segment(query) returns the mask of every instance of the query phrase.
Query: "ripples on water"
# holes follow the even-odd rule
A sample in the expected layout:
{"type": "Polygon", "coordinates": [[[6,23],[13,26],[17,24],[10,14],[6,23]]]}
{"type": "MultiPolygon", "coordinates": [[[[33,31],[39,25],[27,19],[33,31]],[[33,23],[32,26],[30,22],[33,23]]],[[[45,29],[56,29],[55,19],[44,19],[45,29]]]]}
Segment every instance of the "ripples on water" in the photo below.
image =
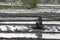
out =
{"type": "Polygon", "coordinates": [[[60,35],[59,37],[60,33],[60,25],[44,25],[45,30],[42,31],[46,33],[42,33],[42,38],[47,39],[60,39],[60,35]]]}
{"type": "MultiPolygon", "coordinates": [[[[16,30],[14,29],[20,30],[24,30],[22,31],[27,30],[31,29],[32,26],[28,25],[30,26],[24,25],[14,25],[16,26],[12,25],[0,25],[0,30],[2,31],[6,31],[7,29],[7,27],[12,31],[16,30]]],[[[45,30],[42,31],[44,32],[60,32],[60,25],[44,25],[45,30]]]]}
{"type": "Polygon", "coordinates": [[[60,25],[44,25],[45,30],[43,31],[46,32],[60,32],[60,25]]]}

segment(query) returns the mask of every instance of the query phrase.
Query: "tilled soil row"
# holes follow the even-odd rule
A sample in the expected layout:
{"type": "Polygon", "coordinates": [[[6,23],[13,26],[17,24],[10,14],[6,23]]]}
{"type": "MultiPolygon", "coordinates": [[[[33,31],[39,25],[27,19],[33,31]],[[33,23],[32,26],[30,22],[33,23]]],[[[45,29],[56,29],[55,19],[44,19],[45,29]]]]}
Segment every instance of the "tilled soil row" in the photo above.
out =
{"type": "Polygon", "coordinates": [[[47,39],[35,38],[0,38],[0,40],[60,40],[60,39],[47,39]]]}

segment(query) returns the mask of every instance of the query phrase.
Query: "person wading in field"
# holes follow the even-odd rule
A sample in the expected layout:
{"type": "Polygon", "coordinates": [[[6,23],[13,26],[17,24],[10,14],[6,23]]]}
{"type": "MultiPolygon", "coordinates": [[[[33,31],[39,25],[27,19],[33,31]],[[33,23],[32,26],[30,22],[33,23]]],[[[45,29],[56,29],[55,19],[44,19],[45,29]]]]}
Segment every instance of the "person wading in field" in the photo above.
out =
{"type": "Polygon", "coordinates": [[[36,23],[36,27],[33,29],[39,29],[43,30],[44,29],[42,23],[42,18],[43,17],[39,16],[37,22],[36,23]]]}
{"type": "Polygon", "coordinates": [[[39,29],[44,30],[43,26],[44,27],[42,24],[42,18],[43,17],[39,16],[35,25],[37,26],[31,28],[35,29],[39,29]]]}

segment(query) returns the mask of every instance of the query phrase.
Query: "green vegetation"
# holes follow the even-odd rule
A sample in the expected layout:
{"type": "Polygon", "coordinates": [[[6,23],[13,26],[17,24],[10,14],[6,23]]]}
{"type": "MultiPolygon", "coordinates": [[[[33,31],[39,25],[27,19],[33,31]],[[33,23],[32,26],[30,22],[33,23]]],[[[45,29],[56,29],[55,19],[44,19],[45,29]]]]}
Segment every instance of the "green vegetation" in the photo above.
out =
{"type": "Polygon", "coordinates": [[[23,4],[22,3],[21,0],[14,0],[10,1],[11,3],[11,5],[15,6],[15,5],[19,6],[23,4]]]}
{"type": "MultiPolygon", "coordinates": [[[[12,7],[17,6],[23,6],[25,8],[30,8],[28,9],[33,8],[35,8],[37,3],[38,3],[39,0],[10,0],[12,1],[7,1],[8,4],[7,5],[8,6],[9,3],[9,6],[14,6],[12,7]]],[[[5,5],[7,4],[3,4],[5,5]]]]}
{"type": "Polygon", "coordinates": [[[39,0],[22,0],[23,6],[29,8],[35,8],[37,3],[38,3],[39,0]]]}
{"type": "MultiPolygon", "coordinates": [[[[37,7],[36,5],[37,3],[42,4],[60,4],[60,0],[10,0],[9,2],[9,0],[6,2],[0,2],[0,9],[3,8],[29,8],[27,9],[36,8],[36,7],[39,8],[45,8],[45,7],[37,7]],[[20,6],[21,7],[19,7],[19,6],[20,6]]],[[[48,6],[47,8],[49,8],[48,6]]]]}
{"type": "Polygon", "coordinates": [[[13,3],[19,2],[19,3],[23,2],[23,4],[27,6],[29,5],[33,6],[31,5],[36,6],[36,4],[37,2],[45,4],[45,3],[56,4],[60,4],[60,0],[11,0],[13,1],[9,1],[13,3]]]}

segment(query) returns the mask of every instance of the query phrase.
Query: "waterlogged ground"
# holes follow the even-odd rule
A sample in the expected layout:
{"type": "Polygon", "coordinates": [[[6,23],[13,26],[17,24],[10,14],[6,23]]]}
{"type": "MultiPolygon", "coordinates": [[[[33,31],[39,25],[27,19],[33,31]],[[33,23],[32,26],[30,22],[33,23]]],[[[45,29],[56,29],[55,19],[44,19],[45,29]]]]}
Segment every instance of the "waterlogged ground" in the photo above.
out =
{"type": "MultiPolygon", "coordinates": [[[[44,12],[51,12],[56,13],[60,13],[60,9],[40,9],[42,10],[38,9],[33,10],[21,9],[2,9],[1,8],[0,13],[36,13],[39,12],[37,13],[44,12]],[[47,11],[47,10],[48,10],[49,11],[47,11]],[[4,11],[5,12],[3,12],[3,11],[4,11]]],[[[22,33],[0,33],[0,37],[9,38],[15,37],[15,38],[19,37],[17,38],[21,37],[20,38],[24,37],[29,38],[37,38],[39,37],[35,34],[37,33],[24,33],[26,34],[22,33]],[[8,37],[8,35],[9,35],[9,36],[8,37]],[[32,37],[32,35],[33,35],[33,36],[32,37]]],[[[30,27],[24,25],[14,26],[7,26],[9,25],[6,26],[2,25],[4,26],[0,25],[0,31],[8,31],[9,30],[14,32],[16,30],[23,31],[27,30],[31,31],[35,31],[30,28],[32,26],[28,26],[30,27]]],[[[60,25],[44,25],[45,30],[41,30],[44,32],[60,32],[60,25]]],[[[60,35],[59,37],[60,33],[42,33],[42,38],[49,39],[60,39],[60,35]]],[[[43,24],[60,24],[60,21],[47,21],[49,22],[45,21],[44,20],[43,24]]],[[[7,24],[10,23],[8,24],[17,23],[15,24],[19,23],[18,24],[22,23],[23,24],[27,23],[28,25],[28,22],[1,22],[2,24],[5,23],[7,24]]],[[[35,24],[37,22],[30,22],[30,24],[35,24]]],[[[4,20],[6,20],[5,18],[4,20]]],[[[8,20],[9,20],[9,19],[8,18],[8,20]]],[[[19,20],[20,20],[20,19],[19,18],[19,20]]],[[[40,32],[40,31],[39,30],[39,32],[40,32]]]]}
{"type": "Polygon", "coordinates": [[[38,38],[38,36],[34,33],[0,33],[0,38],[3,38],[1,37],[6,38],[38,38]],[[33,36],[32,37],[32,35],[33,35],[33,36]]]}
{"type": "MultiPolygon", "coordinates": [[[[0,31],[2,32],[2,31],[12,31],[12,32],[15,32],[17,30],[17,31],[26,31],[29,30],[29,31],[36,31],[31,29],[31,26],[29,25],[28,27],[27,25],[16,25],[14,26],[14,25],[0,25],[0,31]]],[[[60,21],[42,21],[43,26],[44,25],[45,30],[42,30],[43,32],[60,32],[60,25],[59,24],[60,24],[60,21]],[[44,24],[48,24],[48,25],[44,25],[44,24]],[[49,25],[49,24],[53,24],[53,25],[49,25]],[[55,25],[56,23],[57,25],[55,25]]],[[[20,33],[12,33],[10,34],[10,33],[0,33],[0,35],[1,37],[5,37],[5,38],[11,38],[15,36],[15,39],[17,37],[37,38],[38,36],[36,35],[36,33],[34,33],[32,34],[32,33],[30,34],[27,33],[27,34],[20,34],[20,33]],[[8,37],[8,35],[13,35],[8,37]],[[21,36],[16,36],[16,35],[21,35],[21,36]],[[30,35],[30,37],[27,36],[30,35]],[[32,35],[34,35],[33,37],[32,35]],[[28,34],[28,35],[27,35],[28,34]],[[7,36],[6,35],[7,35],[7,36]]],[[[42,38],[48,38],[48,39],[55,38],[56,39],[60,38],[58,35],[60,35],[60,34],[57,34],[57,33],[54,34],[54,33],[42,33],[42,38]],[[46,36],[46,35],[48,35],[46,36]],[[50,36],[48,37],[48,36],[50,36]],[[53,36],[51,37],[51,36],[53,36]],[[56,36],[56,37],[55,37],[56,36]]],[[[29,21],[27,22],[25,21],[25,22],[22,22],[20,21],[20,22],[0,22],[0,24],[35,24],[36,22],[32,21],[30,22],[29,21]]],[[[8,19],[9,20],[9,18],[6,18],[6,19],[3,18],[0,18],[0,19],[3,19],[4,20],[8,19]]],[[[19,18],[14,18],[14,21],[15,19],[19,19],[20,20],[19,18]]],[[[12,18],[10,18],[10,21],[12,18]]],[[[24,18],[21,18],[23,20],[24,18]]],[[[28,19],[28,18],[27,18],[28,19]]],[[[31,18],[30,18],[31,19],[31,18]]],[[[35,18],[34,18],[35,19],[35,18]]],[[[25,19],[26,20],[26,19],[25,19]]],[[[40,31],[39,31],[40,32],[40,31]]]]}
{"type": "MultiPolygon", "coordinates": [[[[60,39],[60,35],[59,37],[60,33],[59,33],[58,32],[60,32],[60,26],[60,25],[45,25],[43,26],[47,29],[43,30],[43,32],[57,32],[57,33],[42,33],[42,38],[49,39],[60,39]]],[[[22,33],[0,33],[0,37],[9,38],[13,38],[11,37],[18,38],[16,37],[20,38],[19,37],[21,38],[23,37],[30,38],[37,38],[39,37],[35,34],[37,33],[24,33],[26,34],[22,33]],[[9,35],[11,36],[8,36],[9,35]],[[19,35],[20,35],[21,36],[19,36],[19,35]],[[33,36],[32,37],[32,35],[33,35],[33,36]]],[[[14,32],[16,29],[22,31],[26,31],[26,30],[33,31],[35,31],[31,29],[29,30],[29,27],[24,25],[17,26],[15,27],[11,25],[12,26],[7,25],[7,28],[5,24],[4,26],[3,25],[0,25],[0,30],[3,31],[9,31],[7,29],[8,26],[9,30],[10,30],[14,32]],[[4,27],[5,27],[6,28],[2,28],[4,27]],[[24,27],[24,28],[23,29],[23,27],[24,27]]]]}
{"type": "Polygon", "coordinates": [[[39,13],[42,12],[40,13],[47,12],[58,13],[60,13],[60,9],[29,9],[31,10],[27,9],[0,9],[0,13],[39,13]],[[3,11],[4,11],[5,12],[3,12],[3,11]]]}

